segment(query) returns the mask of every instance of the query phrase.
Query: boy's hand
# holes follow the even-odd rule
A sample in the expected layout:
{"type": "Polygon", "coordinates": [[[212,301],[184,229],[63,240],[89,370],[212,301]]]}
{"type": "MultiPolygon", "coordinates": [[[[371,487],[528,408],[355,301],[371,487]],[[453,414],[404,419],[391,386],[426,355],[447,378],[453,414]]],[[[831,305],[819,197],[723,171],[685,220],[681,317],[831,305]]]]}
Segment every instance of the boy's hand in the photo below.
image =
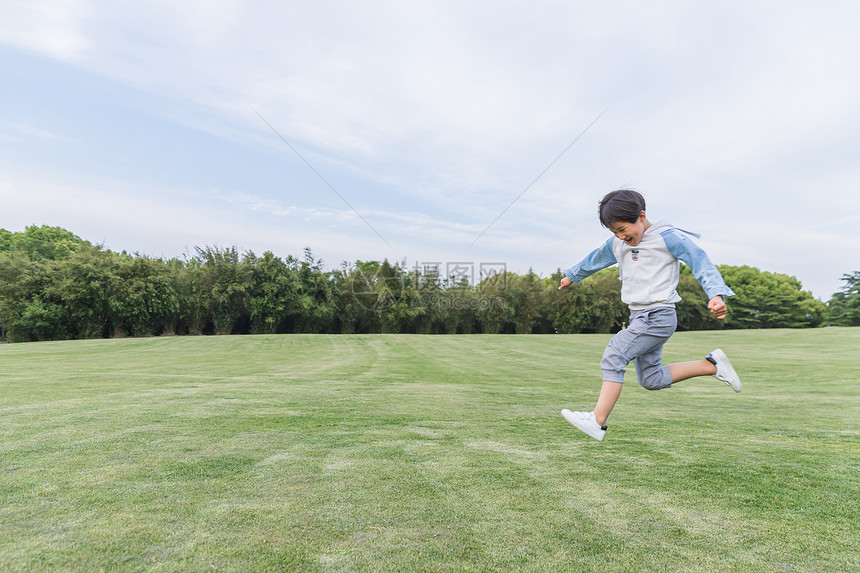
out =
{"type": "Polygon", "coordinates": [[[560,290],[572,284],[572,282],[568,277],[564,277],[561,281],[560,283],[559,290],[560,290]]]}
{"type": "Polygon", "coordinates": [[[727,314],[727,307],[725,303],[724,299],[721,295],[717,295],[710,300],[707,306],[708,310],[718,319],[724,319],[727,314]]]}

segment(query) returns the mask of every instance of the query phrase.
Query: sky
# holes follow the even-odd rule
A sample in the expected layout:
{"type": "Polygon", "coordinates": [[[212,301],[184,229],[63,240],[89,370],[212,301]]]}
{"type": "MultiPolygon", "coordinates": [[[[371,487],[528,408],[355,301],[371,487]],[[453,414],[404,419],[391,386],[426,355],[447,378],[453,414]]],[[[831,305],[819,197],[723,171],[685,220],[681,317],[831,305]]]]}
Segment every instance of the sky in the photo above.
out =
{"type": "Polygon", "coordinates": [[[28,225],[57,225],[108,249],[168,258],[192,256],[196,247],[215,246],[301,258],[306,247],[330,269],[358,260],[394,260],[407,266],[504,265],[508,271],[546,276],[575,264],[610,236],[597,220],[597,202],[608,191],[628,186],[644,193],[651,222],[664,220],[702,235],[699,242],[715,264],[744,265],[797,277],[805,289],[825,301],[842,286],[841,276],[860,269],[860,76],[856,72],[860,3],[851,0],[698,2],[441,0],[400,2],[196,0],[123,3],[100,0],[6,0],[0,10],[0,228],[21,232],[28,225]]]}

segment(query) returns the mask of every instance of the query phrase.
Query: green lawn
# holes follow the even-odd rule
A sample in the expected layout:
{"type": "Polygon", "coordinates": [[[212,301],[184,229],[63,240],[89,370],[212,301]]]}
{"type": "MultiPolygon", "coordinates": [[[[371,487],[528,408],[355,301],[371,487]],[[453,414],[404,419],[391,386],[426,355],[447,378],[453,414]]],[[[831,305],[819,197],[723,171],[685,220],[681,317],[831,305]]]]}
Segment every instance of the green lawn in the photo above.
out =
{"type": "Polygon", "coordinates": [[[0,571],[287,571],[858,571],[860,563],[860,328],[677,333],[665,348],[668,361],[694,359],[722,346],[745,382],[740,395],[711,378],[687,381],[669,390],[650,393],[637,385],[632,372],[602,444],[578,432],[560,417],[561,408],[591,409],[600,385],[599,360],[608,335],[528,336],[309,335],[154,338],[0,345],[0,571]]]}

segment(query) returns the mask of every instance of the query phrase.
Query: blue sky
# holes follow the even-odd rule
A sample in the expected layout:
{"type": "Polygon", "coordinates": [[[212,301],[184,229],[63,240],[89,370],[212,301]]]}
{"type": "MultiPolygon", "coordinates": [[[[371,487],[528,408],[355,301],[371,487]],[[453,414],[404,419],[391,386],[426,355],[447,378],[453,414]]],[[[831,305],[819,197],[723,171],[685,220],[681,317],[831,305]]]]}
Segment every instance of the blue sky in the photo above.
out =
{"type": "Polygon", "coordinates": [[[6,2],[0,34],[0,226],[17,232],[31,224],[58,225],[111,249],[172,257],[194,252],[194,246],[217,245],[300,257],[307,246],[332,269],[345,261],[380,259],[415,262],[505,262],[509,271],[547,274],[575,263],[608,236],[596,220],[596,203],[605,192],[625,185],[637,188],[647,197],[649,217],[701,233],[700,243],[718,264],[749,265],[794,276],[824,301],[840,286],[840,276],[860,269],[860,107],[860,80],[855,73],[860,5],[854,2],[544,2],[243,2],[231,0],[123,3],[88,0],[6,2]]]}

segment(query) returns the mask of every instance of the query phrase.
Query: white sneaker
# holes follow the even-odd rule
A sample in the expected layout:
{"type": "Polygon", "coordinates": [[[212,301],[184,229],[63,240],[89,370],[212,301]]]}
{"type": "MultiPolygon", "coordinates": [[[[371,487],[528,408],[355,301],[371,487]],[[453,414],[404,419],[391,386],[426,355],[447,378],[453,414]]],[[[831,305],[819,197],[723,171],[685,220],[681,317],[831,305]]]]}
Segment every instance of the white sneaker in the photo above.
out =
{"type": "Polygon", "coordinates": [[[741,392],[741,382],[738,376],[726,355],[721,349],[716,349],[709,355],[706,358],[716,366],[717,371],[715,377],[729,386],[736,392],[741,392]]]}
{"type": "Polygon", "coordinates": [[[601,426],[596,421],[593,412],[586,413],[577,411],[573,412],[567,409],[563,409],[561,413],[564,418],[571,424],[584,433],[600,441],[603,440],[607,426],[601,426]]]}

